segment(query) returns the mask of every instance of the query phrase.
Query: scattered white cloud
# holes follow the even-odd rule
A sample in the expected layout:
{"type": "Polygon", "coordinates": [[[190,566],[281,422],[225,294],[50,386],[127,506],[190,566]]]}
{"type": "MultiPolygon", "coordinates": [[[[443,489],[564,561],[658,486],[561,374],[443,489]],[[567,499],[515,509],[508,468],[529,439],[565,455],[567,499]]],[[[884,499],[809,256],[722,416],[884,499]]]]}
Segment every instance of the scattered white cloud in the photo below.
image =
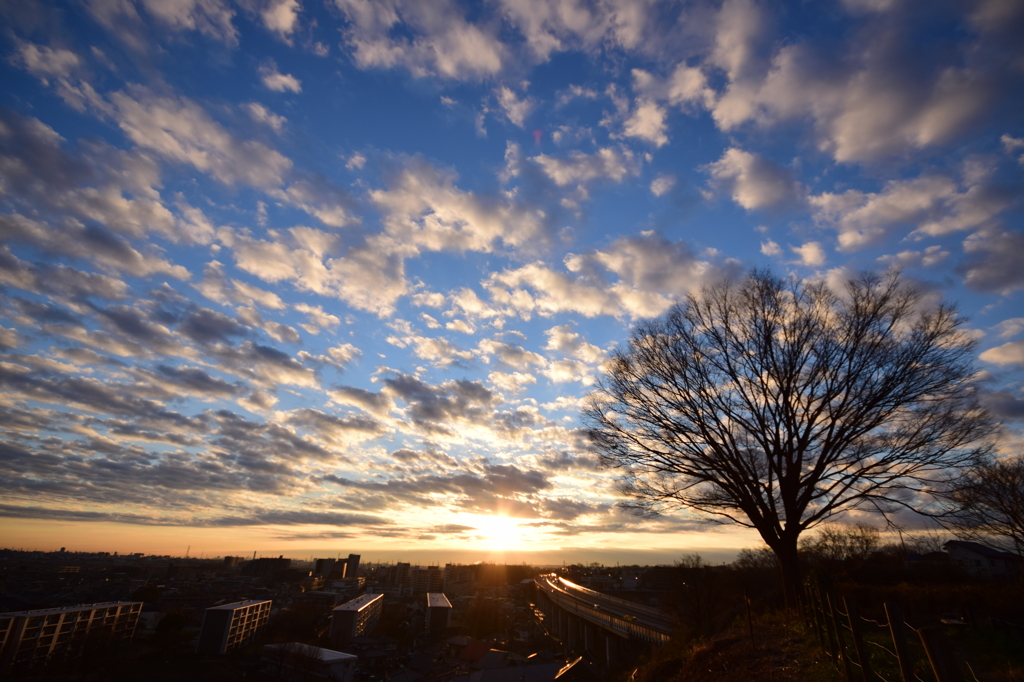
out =
{"type": "Polygon", "coordinates": [[[735,202],[747,210],[774,208],[795,202],[801,196],[802,190],[790,171],[782,168],[767,158],[733,147],[726,150],[720,159],[708,166],[708,170],[714,181],[728,191],[735,202]]]}
{"type": "Polygon", "coordinates": [[[275,114],[261,104],[254,102],[244,105],[254,121],[267,125],[276,132],[280,132],[287,121],[286,117],[275,114]]]}
{"type": "Polygon", "coordinates": [[[657,147],[661,147],[668,143],[666,118],[666,110],[656,103],[651,101],[642,101],[638,100],[633,111],[624,124],[623,133],[626,137],[631,137],[641,139],[650,143],[657,147]]]}
{"type": "Polygon", "coordinates": [[[345,38],[356,62],[362,68],[404,68],[417,77],[437,75],[455,79],[478,79],[498,73],[502,67],[506,49],[499,39],[486,29],[468,22],[459,5],[451,0],[442,0],[425,5],[415,0],[394,0],[384,3],[367,0],[333,0],[349,22],[345,38]],[[404,29],[401,34],[395,31],[400,26],[404,29]]]}
{"type": "Polygon", "coordinates": [[[803,266],[818,268],[824,265],[826,261],[826,254],[820,243],[816,241],[812,241],[796,247],[790,247],[793,252],[799,256],[799,261],[803,266]]]}
{"type": "Polygon", "coordinates": [[[530,158],[533,162],[537,163],[548,177],[559,186],[574,184],[584,184],[600,179],[606,179],[620,183],[625,177],[639,175],[640,163],[629,149],[624,147],[606,147],[598,150],[592,154],[576,151],[570,153],[567,158],[559,158],[543,154],[530,158]]]}
{"type": "Polygon", "coordinates": [[[1024,366],[1024,341],[1016,341],[1007,343],[985,351],[979,356],[982,361],[1002,366],[1024,366]]]}
{"type": "Polygon", "coordinates": [[[986,226],[1011,203],[1012,197],[1002,189],[990,183],[985,175],[965,178],[963,190],[952,178],[939,175],[927,175],[905,180],[890,180],[881,191],[874,193],[851,189],[839,194],[826,192],[808,197],[817,221],[822,224],[835,226],[841,249],[850,251],[879,243],[899,227],[911,227],[915,235],[935,237],[986,226]]]}
{"type": "Polygon", "coordinates": [[[279,72],[276,63],[270,62],[258,68],[261,80],[264,86],[269,89],[276,92],[282,92],[289,91],[295,93],[299,93],[302,91],[301,82],[295,77],[289,74],[283,74],[279,72]]]}
{"type": "Polygon", "coordinates": [[[515,92],[506,86],[501,86],[495,92],[499,104],[508,120],[515,125],[521,128],[524,126],[525,120],[533,108],[534,103],[530,97],[518,98],[515,92]]]}
{"type": "Polygon", "coordinates": [[[653,195],[659,197],[664,195],[670,191],[675,186],[677,179],[675,175],[669,174],[665,175],[660,175],[651,182],[650,186],[650,190],[653,195]]]}

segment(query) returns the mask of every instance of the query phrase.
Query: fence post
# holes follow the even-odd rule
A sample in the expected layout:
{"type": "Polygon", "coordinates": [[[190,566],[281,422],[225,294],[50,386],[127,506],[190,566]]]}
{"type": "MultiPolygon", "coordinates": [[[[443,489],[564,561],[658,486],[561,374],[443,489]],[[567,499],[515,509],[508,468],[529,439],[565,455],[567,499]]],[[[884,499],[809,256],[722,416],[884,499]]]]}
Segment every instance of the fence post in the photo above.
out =
{"type": "Polygon", "coordinates": [[[829,625],[829,614],[826,610],[827,597],[823,596],[823,592],[819,582],[817,593],[817,601],[819,605],[822,618],[822,625],[827,637],[830,654],[834,664],[838,667],[839,661],[833,630],[829,625]]]}
{"type": "Polygon", "coordinates": [[[865,648],[863,640],[860,621],[855,603],[850,602],[843,596],[842,603],[846,610],[857,656],[862,671],[862,675],[865,682],[873,682],[874,676],[870,664],[869,656],[865,648]]]}
{"type": "Polygon", "coordinates": [[[843,665],[843,669],[847,682],[852,682],[852,671],[841,630],[837,606],[835,599],[833,594],[827,593],[826,597],[828,601],[831,617],[831,621],[837,642],[839,654],[843,665]]]}
{"type": "Polygon", "coordinates": [[[755,651],[757,650],[757,646],[754,634],[754,630],[752,622],[751,607],[751,603],[748,595],[746,589],[744,589],[744,598],[748,623],[749,630],[752,646],[755,651]]]}
{"type": "Polygon", "coordinates": [[[904,621],[899,606],[894,602],[885,602],[884,606],[899,665],[901,676],[903,682],[915,682],[913,664],[906,637],[904,621]]]}
{"type": "Polygon", "coordinates": [[[813,585],[809,583],[806,585],[807,601],[810,610],[813,629],[819,640],[820,647],[824,650],[827,646],[821,625],[819,609],[815,599],[815,594],[813,585]]]}
{"type": "Polygon", "coordinates": [[[938,627],[922,627],[918,631],[921,640],[934,673],[938,682],[963,682],[963,678],[952,656],[949,643],[942,629],[938,627]]]}

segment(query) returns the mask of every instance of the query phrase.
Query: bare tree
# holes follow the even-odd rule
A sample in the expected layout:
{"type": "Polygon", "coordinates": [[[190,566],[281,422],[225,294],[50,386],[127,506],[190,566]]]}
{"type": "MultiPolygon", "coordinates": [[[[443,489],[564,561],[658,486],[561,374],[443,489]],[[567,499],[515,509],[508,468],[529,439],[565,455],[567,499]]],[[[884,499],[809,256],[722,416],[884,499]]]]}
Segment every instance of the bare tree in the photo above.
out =
{"type": "Polygon", "coordinates": [[[636,325],[626,349],[615,352],[584,413],[591,441],[604,465],[620,469],[621,491],[632,500],[625,504],[650,513],[682,508],[708,514],[708,518],[754,528],[779,558],[788,594],[796,595],[799,587],[798,540],[802,532],[845,510],[869,506],[885,514],[901,507],[920,507],[919,494],[951,471],[975,464],[985,453],[992,426],[972,387],[974,345],[959,329],[963,320],[948,304],[927,306],[922,294],[902,281],[898,272],[859,275],[837,294],[824,283],[800,284],[783,280],[766,271],[754,271],[741,282],[725,282],[703,288],[661,317],[636,325]]]}
{"type": "Polygon", "coordinates": [[[813,536],[800,543],[800,550],[825,561],[836,562],[849,560],[862,561],[868,558],[880,545],[880,530],[864,524],[849,526],[834,524],[822,524],[813,536]]]}
{"type": "Polygon", "coordinates": [[[952,513],[946,520],[952,531],[962,539],[979,540],[1024,557],[1024,455],[1005,460],[982,463],[954,481],[949,497],[952,513]]]}

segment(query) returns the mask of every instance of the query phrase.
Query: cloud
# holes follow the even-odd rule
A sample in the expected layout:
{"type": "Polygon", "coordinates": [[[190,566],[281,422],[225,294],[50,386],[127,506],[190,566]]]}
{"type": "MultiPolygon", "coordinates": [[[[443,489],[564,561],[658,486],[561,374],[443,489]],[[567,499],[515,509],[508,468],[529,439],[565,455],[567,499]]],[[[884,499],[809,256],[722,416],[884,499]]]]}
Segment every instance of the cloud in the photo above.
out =
{"type": "Polygon", "coordinates": [[[48,224],[31,220],[17,213],[0,215],[0,234],[7,243],[19,242],[32,245],[48,253],[90,260],[112,271],[122,271],[142,278],[157,274],[165,274],[178,279],[187,279],[191,276],[187,269],[159,257],[140,252],[118,236],[97,225],[82,227],[80,223],[73,222],[65,223],[62,229],[52,229],[48,224]]]}
{"type": "Polygon", "coordinates": [[[972,290],[982,292],[993,292],[1006,295],[1024,288],[1024,270],[1019,266],[1024,260],[1024,235],[1016,231],[992,229],[980,231],[971,235],[964,241],[963,247],[968,259],[957,268],[964,276],[964,283],[972,290]]]}
{"type": "MultiPolygon", "coordinates": [[[[160,196],[161,177],[159,165],[149,154],[138,151],[124,152],[95,141],[83,141],[77,154],[66,152],[63,140],[54,130],[37,119],[27,118],[0,111],[0,183],[13,203],[36,217],[47,216],[48,224],[41,224],[41,233],[76,232],[91,227],[102,227],[132,238],[158,234],[173,242],[208,243],[212,238],[213,229],[201,211],[189,205],[178,195],[176,215],[160,196]]],[[[72,243],[59,247],[68,253],[76,251],[72,243]]]]}
{"type": "Polygon", "coordinates": [[[544,357],[519,345],[505,343],[491,339],[483,339],[478,346],[480,350],[487,358],[493,354],[502,365],[517,370],[527,370],[533,366],[543,366],[547,363],[544,357]]]}
{"type": "Polygon", "coordinates": [[[536,384],[536,377],[531,374],[516,372],[509,373],[497,371],[491,372],[488,376],[488,381],[501,391],[512,394],[517,394],[524,390],[527,386],[536,384]]]}
{"type": "Polygon", "coordinates": [[[171,161],[188,164],[228,185],[241,184],[264,188],[276,187],[282,184],[284,176],[292,167],[292,161],[260,142],[239,140],[211,118],[199,105],[184,97],[160,96],[141,86],[133,86],[127,91],[118,91],[109,96],[116,110],[115,116],[117,123],[130,140],[143,149],[148,149],[171,161]]]}
{"type": "MultiPolygon", "coordinates": [[[[405,247],[429,251],[471,251],[492,252],[502,245],[509,247],[526,247],[549,241],[549,228],[543,211],[532,206],[462,190],[455,185],[456,176],[451,172],[440,170],[418,159],[411,159],[389,180],[387,189],[370,191],[370,198],[384,214],[383,220],[387,234],[405,247]]],[[[406,251],[410,255],[415,255],[416,251],[406,251]]]]}
{"type": "Polygon", "coordinates": [[[667,126],[665,121],[666,110],[654,102],[638,100],[632,113],[623,125],[623,135],[644,140],[660,148],[669,142],[666,132],[667,126]]]}
{"type": "Polygon", "coordinates": [[[106,0],[91,0],[84,4],[94,19],[133,49],[140,52],[149,52],[150,46],[143,20],[136,7],[143,9],[145,14],[159,22],[162,27],[175,31],[197,31],[206,36],[230,45],[237,44],[237,32],[232,22],[235,13],[226,3],[219,0],[183,0],[176,2],[166,2],[162,0],[140,0],[134,4],[130,2],[113,2],[106,0]]]}
{"type": "Polygon", "coordinates": [[[232,302],[246,306],[258,306],[275,310],[280,310],[286,308],[284,302],[277,294],[236,279],[229,280],[225,277],[223,265],[216,261],[211,261],[206,266],[203,273],[203,279],[194,286],[202,294],[211,300],[224,305],[232,302]]]}
{"type": "Polygon", "coordinates": [[[639,236],[620,238],[605,249],[570,255],[564,260],[567,272],[559,272],[539,262],[493,274],[483,283],[495,304],[509,309],[526,318],[534,314],[545,316],[572,311],[590,318],[600,315],[624,316],[635,318],[656,316],[668,308],[674,301],[724,273],[738,271],[738,264],[728,261],[719,265],[698,259],[684,242],[671,242],[652,232],[643,232],[639,236]]]}
{"type": "Polygon", "coordinates": [[[355,202],[345,189],[336,185],[320,174],[293,173],[288,186],[282,189],[271,189],[268,194],[303,211],[316,218],[329,227],[343,227],[360,223],[360,219],[355,212],[355,202]]]}
{"type": "Polygon", "coordinates": [[[1024,398],[1018,395],[1014,395],[1008,391],[993,391],[980,394],[983,405],[993,414],[996,419],[1005,420],[1019,420],[1024,419],[1024,398]]]}
{"type": "Polygon", "coordinates": [[[593,52],[605,47],[616,47],[658,54],[663,46],[662,40],[656,40],[658,25],[668,34],[675,27],[672,21],[664,21],[664,14],[651,2],[635,2],[631,0],[613,0],[597,3],[581,3],[574,0],[559,0],[552,2],[533,0],[501,0],[501,9],[504,16],[523,36],[533,58],[540,62],[547,62],[553,53],[574,50],[593,52]]]}
{"type": "Polygon", "coordinates": [[[943,262],[950,256],[950,252],[939,245],[932,245],[921,251],[905,250],[891,256],[883,256],[878,259],[882,262],[894,264],[900,267],[931,267],[943,262]]]}
{"type": "Polygon", "coordinates": [[[544,349],[556,351],[573,356],[589,364],[597,364],[606,360],[606,354],[602,349],[586,341],[581,335],[574,331],[572,326],[567,324],[553,327],[545,331],[548,341],[544,349]]]}
{"type": "Polygon", "coordinates": [[[879,243],[901,226],[912,227],[914,236],[940,236],[990,225],[994,218],[1011,204],[1013,196],[988,181],[988,171],[967,173],[962,188],[951,178],[940,175],[926,175],[911,179],[888,181],[880,192],[874,193],[851,189],[839,194],[826,192],[808,197],[817,222],[836,227],[841,249],[850,251],[879,243]]]}
{"type": "Polygon", "coordinates": [[[729,192],[735,202],[747,210],[767,209],[781,206],[795,202],[802,191],[791,172],[780,167],[770,160],[760,156],[734,147],[726,150],[720,159],[707,167],[712,178],[729,192]]]}
{"type": "Polygon", "coordinates": [[[16,63],[30,73],[40,79],[55,78],[68,79],[83,66],[83,61],[76,53],[64,48],[53,48],[24,41],[16,41],[17,51],[13,58],[16,63]]]}
{"type": "Polygon", "coordinates": [[[526,97],[520,99],[516,96],[515,92],[506,86],[502,86],[495,91],[499,104],[510,122],[522,129],[526,118],[533,108],[534,104],[530,98],[526,97]]]}
{"type": "Polygon", "coordinates": [[[1024,341],[1016,341],[1007,343],[990,349],[980,354],[979,358],[983,361],[1002,366],[1024,366],[1024,341]]]}
{"type": "Polygon", "coordinates": [[[259,70],[261,81],[266,88],[276,92],[284,92],[288,91],[299,94],[302,90],[301,83],[297,78],[289,74],[283,74],[279,72],[276,63],[270,62],[260,67],[259,70]]]}
{"type": "Polygon", "coordinates": [[[500,41],[486,30],[467,21],[458,5],[450,0],[443,0],[425,5],[415,0],[391,0],[387,2],[373,2],[369,0],[335,0],[335,4],[349,22],[345,32],[346,44],[351,48],[356,64],[361,68],[405,68],[417,77],[435,75],[455,79],[477,79],[496,74],[502,67],[506,50],[500,41]]]}
{"type": "Polygon", "coordinates": [[[542,154],[529,159],[539,165],[547,176],[558,186],[573,184],[585,185],[596,180],[605,179],[620,183],[625,177],[639,175],[640,165],[631,151],[624,147],[615,148],[609,147],[599,149],[592,154],[576,151],[571,152],[567,158],[563,159],[542,154]]]}
{"type": "Polygon", "coordinates": [[[300,290],[336,297],[359,309],[385,314],[391,311],[398,298],[408,292],[408,285],[404,276],[404,261],[390,240],[370,237],[363,243],[352,246],[340,257],[333,252],[338,242],[335,235],[305,228],[291,231],[288,235],[280,235],[283,241],[258,240],[243,234],[225,230],[220,233],[222,240],[231,249],[239,268],[268,282],[290,281],[300,290]]]}
{"type": "Polygon", "coordinates": [[[812,267],[816,268],[824,265],[826,261],[826,255],[820,243],[816,241],[812,241],[797,247],[790,247],[793,252],[799,256],[799,262],[806,267],[812,267]]]}
{"type": "Polygon", "coordinates": [[[297,0],[270,0],[260,4],[264,5],[258,9],[259,15],[265,27],[269,30],[276,33],[286,42],[291,44],[291,36],[298,25],[298,16],[301,11],[301,6],[297,0]]]}
{"type": "Polygon", "coordinates": [[[245,105],[245,107],[254,121],[266,125],[279,134],[287,120],[286,118],[275,114],[259,103],[252,102],[245,105]]]}
{"type": "Polygon", "coordinates": [[[750,120],[764,126],[788,119],[811,118],[817,131],[819,147],[840,162],[862,162],[938,145],[958,136],[988,108],[994,93],[992,77],[968,67],[947,65],[908,54],[911,43],[901,22],[878,25],[868,40],[853,44],[853,50],[819,49],[801,43],[782,46],[772,58],[769,70],[761,77],[753,40],[724,40],[722,36],[742,37],[754,17],[737,14],[730,25],[738,30],[720,33],[715,61],[726,70],[730,83],[714,105],[713,116],[721,130],[730,131],[750,120]]]}
{"type": "Polygon", "coordinates": [[[650,190],[653,195],[659,197],[664,195],[670,191],[675,186],[677,179],[675,175],[660,175],[650,183],[650,190]]]}

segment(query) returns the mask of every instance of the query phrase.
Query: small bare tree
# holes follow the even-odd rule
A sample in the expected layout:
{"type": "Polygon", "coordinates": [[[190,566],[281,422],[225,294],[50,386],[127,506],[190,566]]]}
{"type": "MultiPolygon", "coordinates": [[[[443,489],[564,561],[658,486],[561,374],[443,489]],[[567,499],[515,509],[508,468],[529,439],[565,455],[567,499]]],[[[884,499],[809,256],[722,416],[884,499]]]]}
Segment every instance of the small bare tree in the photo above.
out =
{"type": "Polygon", "coordinates": [[[991,424],[972,387],[974,345],[959,329],[963,320],[949,305],[926,306],[921,293],[902,281],[898,273],[861,275],[836,294],[825,283],[793,284],[764,271],[755,271],[741,282],[722,282],[689,297],[662,317],[636,325],[627,349],[615,352],[584,414],[589,436],[604,465],[619,469],[621,489],[636,508],[651,514],[680,507],[755,529],[780,560],[787,594],[799,594],[798,538],[804,531],[845,510],[869,506],[885,514],[899,507],[920,508],[919,495],[948,473],[975,464],[985,452],[991,424]]]}
{"type": "Polygon", "coordinates": [[[814,535],[800,544],[801,550],[822,560],[834,562],[850,560],[862,561],[868,558],[880,545],[880,531],[873,527],[862,524],[843,526],[836,524],[822,524],[814,535]]]}
{"type": "Polygon", "coordinates": [[[948,499],[952,510],[947,522],[954,534],[963,539],[980,541],[1024,557],[1024,455],[1009,459],[982,463],[954,481],[948,499]]]}

